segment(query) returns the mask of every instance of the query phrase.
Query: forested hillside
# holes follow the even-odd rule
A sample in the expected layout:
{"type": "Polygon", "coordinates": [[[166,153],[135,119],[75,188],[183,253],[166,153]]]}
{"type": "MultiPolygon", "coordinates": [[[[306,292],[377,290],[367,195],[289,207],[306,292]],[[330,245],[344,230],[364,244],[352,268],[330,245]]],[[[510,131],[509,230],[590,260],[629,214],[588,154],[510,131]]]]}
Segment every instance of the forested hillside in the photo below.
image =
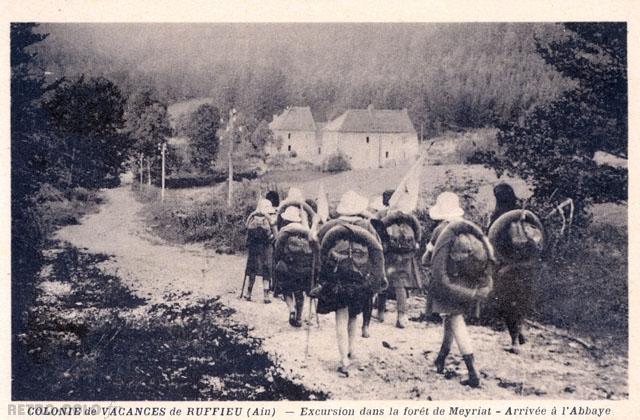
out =
{"type": "Polygon", "coordinates": [[[287,105],[310,105],[317,120],[328,120],[348,107],[366,107],[370,102],[378,107],[407,108],[418,131],[424,123],[425,132],[431,133],[450,128],[467,128],[491,125],[512,119],[535,106],[555,98],[567,85],[567,81],[545,63],[535,52],[535,38],[545,41],[562,36],[562,30],[554,24],[300,24],[158,24],[138,25],[116,24],[45,24],[39,30],[51,34],[39,47],[41,62],[53,78],[83,73],[106,76],[120,86],[125,94],[144,84],[154,87],[167,103],[198,97],[213,97],[217,106],[223,111],[232,105],[257,118],[267,120],[287,105]]]}

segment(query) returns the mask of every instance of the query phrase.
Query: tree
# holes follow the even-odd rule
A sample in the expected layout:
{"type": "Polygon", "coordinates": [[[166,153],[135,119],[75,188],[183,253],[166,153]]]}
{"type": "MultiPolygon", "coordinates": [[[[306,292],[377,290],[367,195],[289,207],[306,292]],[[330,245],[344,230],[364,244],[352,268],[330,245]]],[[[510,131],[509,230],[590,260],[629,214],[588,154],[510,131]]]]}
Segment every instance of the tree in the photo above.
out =
{"type": "MultiPolygon", "coordinates": [[[[43,70],[34,65],[36,56],[31,47],[45,39],[47,35],[35,33],[36,23],[12,23],[10,29],[11,102],[11,277],[12,333],[15,337],[24,330],[25,311],[35,297],[34,279],[40,267],[41,256],[40,247],[45,238],[32,206],[33,196],[46,181],[50,155],[46,133],[47,127],[46,114],[40,105],[41,98],[47,90],[43,70]]],[[[19,340],[15,339],[12,342],[12,373],[19,374],[19,367],[25,351],[19,349],[19,340]]]]}
{"type": "Polygon", "coordinates": [[[564,26],[570,31],[564,38],[546,43],[538,41],[538,50],[546,62],[574,81],[575,87],[565,92],[548,105],[538,107],[521,121],[515,120],[502,126],[498,135],[498,141],[505,151],[502,156],[486,153],[482,159],[500,172],[505,171],[516,174],[532,182],[534,189],[533,202],[540,204],[547,202],[554,197],[560,198],[567,197],[573,198],[576,203],[581,221],[587,222],[585,208],[592,202],[623,201],[627,200],[627,169],[607,166],[598,166],[593,159],[595,152],[599,150],[627,157],[627,85],[626,62],[626,25],[617,23],[570,23],[564,26]]]}
{"type": "Polygon", "coordinates": [[[275,140],[273,132],[271,131],[267,122],[262,120],[258,125],[251,135],[250,140],[254,155],[264,160],[266,153],[265,149],[267,145],[275,144],[275,140]]]}
{"type": "MultiPolygon", "coordinates": [[[[29,198],[47,178],[46,174],[48,167],[48,145],[45,136],[48,121],[45,112],[40,105],[41,98],[49,88],[45,84],[44,71],[33,64],[36,56],[30,47],[44,40],[48,35],[33,33],[37,25],[32,23],[12,23],[11,29],[11,137],[12,203],[16,209],[24,209],[29,198]]],[[[14,211],[12,221],[21,213],[14,211]]]]}
{"type": "Polygon", "coordinates": [[[192,150],[192,162],[194,166],[200,170],[205,172],[210,170],[216,158],[219,147],[218,131],[220,124],[220,115],[219,111],[215,106],[208,104],[203,104],[197,108],[190,118],[185,131],[189,139],[192,150]]]}
{"type": "Polygon", "coordinates": [[[263,70],[262,76],[257,80],[258,86],[257,91],[255,94],[255,116],[258,121],[271,118],[275,114],[281,112],[287,105],[288,99],[287,82],[287,78],[283,70],[272,67],[263,70]]]}
{"type": "Polygon", "coordinates": [[[156,92],[148,88],[144,88],[133,93],[128,100],[125,115],[125,131],[134,141],[133,149],[137,155],[135,159],[139,162],[140,180],[142,184],[142,178],[144,162],[146,160],[147,183],[151,184],[152,165],[157,161],[160,146],[171,134],[171,128],[166,105],[157,99],[156,92]]]}
{"type": "Polygon", "coordinates": [[[55,135],[57,155],[57,166],[60,171],[66,171],[66,187],[82,186],[88,188],[98,188],[113,184],[124,169],[123,165],[128,157],[130,142],[120,131],[123,125],[124,100],[117,86],[104,77],[86,79],[82,76],[74,81],[62,81],[45,101],[45,107],[49,114],[52,131],[55,135]]]}

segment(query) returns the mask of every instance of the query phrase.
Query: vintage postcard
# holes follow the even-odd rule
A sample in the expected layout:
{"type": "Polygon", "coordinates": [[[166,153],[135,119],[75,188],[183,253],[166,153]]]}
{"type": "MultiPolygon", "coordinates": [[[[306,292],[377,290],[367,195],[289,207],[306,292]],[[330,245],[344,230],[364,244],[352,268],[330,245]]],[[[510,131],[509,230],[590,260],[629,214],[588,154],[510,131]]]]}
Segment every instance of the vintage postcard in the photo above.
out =
{"type": "Polygon", "coordinates": [[[633,172],[628,159],[637,152],[637,7],[627,1],[554,3],[529,2],[505,8],[502,2],[417,3],[335,2],[304,3],[275,1],[258,4],[247,2],[127,3],[37,3],[30,6],[6,5],[4,25],[3,200],[5,234],[2,324],[2,418],[216,418],[220,417],[327,418],[632,418],[635,403],[633,288],[633,172]]]}

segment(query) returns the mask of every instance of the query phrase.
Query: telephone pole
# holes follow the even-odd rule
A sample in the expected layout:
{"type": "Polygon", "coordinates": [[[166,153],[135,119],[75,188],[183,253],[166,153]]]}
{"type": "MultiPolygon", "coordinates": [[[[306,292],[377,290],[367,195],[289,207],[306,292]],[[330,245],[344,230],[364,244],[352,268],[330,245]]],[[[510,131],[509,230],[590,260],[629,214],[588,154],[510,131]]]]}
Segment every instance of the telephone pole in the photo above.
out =
{"type": "Polygon", "coordinates": [[[228,202],[227,200],[228,207],[232,207],[233,187],[233,168],[232,157],[234,137],[234,127],[237,113],[235,108],[231,108],[230,113],[229,120],[226,128],[228,143],[229,143],[228,148],[228,202]]]}
{"type": "Polygon", "coordinates": [[[140,181],[139,186],[140,190],[142,190],[143,180],[143,158],[144,154],[141,152],[140,151],[139,166],[139,175],[140,181]]]}
{"type": "Polygon", "coordinates": [[[164,202],[165,194],[165,162],[166,146],[166,142],[161,143],[161,201],[164,202]]]}

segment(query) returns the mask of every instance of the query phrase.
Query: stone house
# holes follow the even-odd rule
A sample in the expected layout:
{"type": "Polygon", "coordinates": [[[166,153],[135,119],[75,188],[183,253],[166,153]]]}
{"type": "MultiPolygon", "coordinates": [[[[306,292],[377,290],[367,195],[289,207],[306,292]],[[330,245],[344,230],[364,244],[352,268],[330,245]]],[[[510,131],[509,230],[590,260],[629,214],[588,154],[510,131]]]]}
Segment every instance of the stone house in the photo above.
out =
{"type": "Polygon", "coordinates": [[[269,126],[280,147],[272,145],[267,148],[267,154],[273,155],[280,153],[288,154],[292,159],[300,161],[308,161],[314,163],[318,162],[319,151],[321,146],[320,141],[320,134],[311,112],[310,107],[288,107],[280,114],[275,116],[269,126]]]}
{"type": "Polygon", "coordinates": [[[324,124],[315,122],[309,107],[289,107],[281,114],[275,117],[270,127],[276,138],[280,138],[282,143],[280,153],[293,153],[295,159],[320,164],[330,155],[340,151],[350,158],[352,168],[356,169],[395,166],[415,160],[419,153],[419,144],[416,131],[411,122],[406,109],[400,110],[379,110],[370,105],[367,109],[349,109],[335,119],[324,124]]]}
{"type": "Polygon", "coordinates": [[[417,133],[409,117],[406,109],[400,110],[379,110],[370,105],[367,109],[349,109],[322,128],[322,154],[326,156],[340,150],[350,158],[352,168],[356,169],[395,166],[405,162],[415,160],[419,153],[419,145],[417,133]]]}

